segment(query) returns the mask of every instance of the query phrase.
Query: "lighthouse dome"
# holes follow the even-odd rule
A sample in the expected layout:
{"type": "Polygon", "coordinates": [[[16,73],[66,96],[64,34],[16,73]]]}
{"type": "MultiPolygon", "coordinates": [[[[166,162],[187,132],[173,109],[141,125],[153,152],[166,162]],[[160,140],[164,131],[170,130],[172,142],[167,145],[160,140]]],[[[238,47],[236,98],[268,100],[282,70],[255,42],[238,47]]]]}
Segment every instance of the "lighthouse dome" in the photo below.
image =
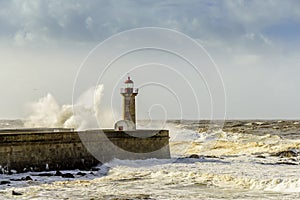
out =
{"type": "Polygon", "coordinates": [[[128,75],[128,79],[123,83],[128,84],[129,83],[133,83],[133,82],[128,75]]]}

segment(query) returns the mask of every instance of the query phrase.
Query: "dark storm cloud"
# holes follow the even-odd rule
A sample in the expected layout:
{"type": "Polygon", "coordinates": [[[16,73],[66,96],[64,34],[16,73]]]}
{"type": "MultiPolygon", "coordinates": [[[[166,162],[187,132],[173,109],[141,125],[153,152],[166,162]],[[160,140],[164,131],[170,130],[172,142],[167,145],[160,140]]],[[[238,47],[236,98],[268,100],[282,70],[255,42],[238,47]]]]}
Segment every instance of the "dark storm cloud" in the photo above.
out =
{"type": "MultiPolygon", "coordinates": [[[[273,32],[281,31],[275,28],[282,26],[288,30],[294,31],[288,26],[283,25],[287,22],[280,18],[299,20],[300,12],[299,5],[299,1],[222,1],[218,2],[205,0],[205,1],[114,1],[100,1],[96,0],[84,1],[52,1],[48,0],[40,1],[24,1],[16,0],[14,1],[0,1],[0,31],[1,37],[14,39],[17,42],[55,40],[67,40],[83,42],[97,41],[102,40],[115,33],[132,28],[147,26],[158,26],[175,29],[183,32],[194,38],[205,40],[218,40],[232,42],[241,37],[250,33],[259,34],[266,34],[265,37],[274,36],[273,32]]],[[[281,39],[285,39],[283,34],[281,39]]]]}

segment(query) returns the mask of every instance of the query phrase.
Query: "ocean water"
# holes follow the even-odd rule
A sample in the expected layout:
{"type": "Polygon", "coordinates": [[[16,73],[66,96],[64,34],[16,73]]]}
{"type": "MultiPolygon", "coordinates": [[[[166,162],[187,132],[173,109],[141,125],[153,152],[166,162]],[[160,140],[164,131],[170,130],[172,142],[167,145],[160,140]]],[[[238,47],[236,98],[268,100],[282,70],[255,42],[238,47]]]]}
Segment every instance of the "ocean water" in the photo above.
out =
{"type": "MultiPolygon", "coordinates": [[[[62,171],[74,174],[75,178],[64,178],[57,176],[42,177],[36,172],[8,175],[0,175],[1,181],[10,180],[10,184],[0,184],[0,199],[139,199],[300,199],[300,128],[299,121],[272,120],[268,121],[258,120],[234,120],[225,122],[224,127],[213,126],[209,128],[209,121],[168,121],[166,126],[170,131],[170,141],[171,159],[123,160],[116,159],[99,166],[100,171],[80,171],[87,175],[76,175],[80,170],[62,171]],[[27,181],[16,180],[29,175],[33,180],[27,181]],[[18,196],[11,195],[13,191],[23,194],[18,196]]],[[[22,127],[22,121],[2,120],[0,124],[2,128],[22,127]]]]}

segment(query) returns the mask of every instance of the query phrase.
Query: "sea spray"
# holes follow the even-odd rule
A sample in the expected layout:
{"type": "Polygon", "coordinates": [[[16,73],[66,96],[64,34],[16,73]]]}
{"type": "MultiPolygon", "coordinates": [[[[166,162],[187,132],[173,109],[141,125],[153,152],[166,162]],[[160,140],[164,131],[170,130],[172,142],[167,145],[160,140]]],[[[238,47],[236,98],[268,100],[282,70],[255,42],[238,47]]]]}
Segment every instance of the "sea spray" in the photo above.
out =
{"type": "Polygon", "coordinates": [[[30,109],[32,113],[27,119],[24,125],[26,127],[51,127],[56,126],[58,117],[59,112],[60,114],[61,109],[54,97],[49,93],[46,96],[31,104],[30,105],[30,109]]]}
{"type": "Polygon", "coordinates": [[[69,128],[73,128],[81,130],[84,129],[97,128],[99,127],[98,122],[100,117],[103,113],[100,108],[103,91],[103,85],[96,85],[98,86],[92,87],[83,93],[78,99],[74,105],[69,104],[60,106],[57,102],[55,98],[49,93],[44,97],[35,102],[30,104],[31,114],[27,118],[24,124],[25,127],[35,128],[38,127],[54,127],[69,128]]]}

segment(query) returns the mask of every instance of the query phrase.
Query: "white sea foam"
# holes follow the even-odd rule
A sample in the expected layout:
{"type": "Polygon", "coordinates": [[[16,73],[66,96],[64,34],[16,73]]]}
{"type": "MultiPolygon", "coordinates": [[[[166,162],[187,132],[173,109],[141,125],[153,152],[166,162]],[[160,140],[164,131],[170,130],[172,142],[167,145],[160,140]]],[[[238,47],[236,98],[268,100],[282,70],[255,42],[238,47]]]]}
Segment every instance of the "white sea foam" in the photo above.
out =
{"type": "Polygon", "coordinates": [[[200,132],[186,128],[180,128],[172,124],[167,124],[168,129],[170,129],[170,143],[171,153],[173,157],[184,156],[195,154],[214,156],[242,155],[263,154],[273,154],[278,152],[283,151],[300,148],[300,140],[294,140],[284,139],[276,135],[267,134],[263,135],[259,135],[249,134],[234,132],[224,132],[223,130],[219,129],[212,131],[200,132]]]}
{"type": "Polygon", "coordinates": [[[170,141],[173,142],[180,141],[184,141],[188,142],[189,141],[193,141],[198,140],[201,136],[200,134],[195,131],[181,127],[177,125],[171,124],[173,123],[168,123],[166,127],[167,130],[168,128],[170,135],[170,141]]]}
{"type": "Polygon", "coordinates": [[[211,185],[222,188],[241,189],[246,189],[258,191],[261,190],[265,191],[288,192],[297,193],[300,189],[300,183],[299,178],[294,177],[295,170],[297,170],[297,166],[287,168],[284,166],[271,166],[255,164],[250,165],[246,162],[236,161],[227,164],[220,160],[216,160],[216,162],[212,162],[208,160],[185,159],[191,162],[182,161],[184,162],[171,162],[166,160],[155,163],[155,160],[150,159],[145,161],[131,161],[120,161],[116,160],[112,161],[113,167],[110,172],[110,178],[111,180],[120,178],[120,176],[124,179],[128,179],[131,177],[144,177],[145,185],[151,186],[151,182],[159,182],[166,185],[171,184],[175,184],[179,187],[183,187],[185,185],[211,185]],[[148,181],[149,178],[153,179],[148,181]],[[283,171],[277,171],[279,169],[283,171]]]}
{"type": "Polygon", "coordinates": [[[111,167],[109,168],[114,168],[120,166],[124,166],[137,168],[142,167],[151,167],[153,166],[166,164],[176,162],[176,159],[162,159],[150,158],[152,159],[140,160],[127,160],[113,159],[113,160],[109,162],[104,164],[106,166],[111,167]]]}
{"type": "Polygon", "coordinates": [[[274,181],[273,181],[264,188],[264,190],[269,191],[277,192],[290,193],[300,193],[300,179],[290,179],[286,180],[278,179],[274,181]]]}
{"type": "MultiPolygon", "coordinates": [[[[28,199],[62,198],[77,199],[83,198],[108,199],[141,199],[143,195],[148,195],[152,199],[229,199],[298,199],[300,194],[300,186],[299,165],[280,164],[280,162],[294,164],[299,164],[299,157],[289,157],[270,156],[272,154],[287,150],[300,151],[300,141],[285,139],[276,135],[268,134],[255,135],[236,132],[225,132],[221,130],[202,132],[197,132],[184,125],[177,126],[176,124],[168,123],[166,128],[170,130],[170,144],[172,159],[124,160],[115,159],[103,165],[98,173],[88,174],[84,177],[78,177],[74,180],[67,180],[60,178],[47,179],[43,177],[36,177],[37,181],[22,182],[22,185],[3,186],[0,195],[0,199],[14,199],[10,191],[15,190],[24,194],[19,198],[28,199]],[[205,155],[198,159],[184,158],[191,154],[205,155]],[[264,155],[259,157],[256,155],[264,155]]],[[[8,179],[8,176],[0,175],[2,179],[8,179]]],[[[75,170],[70,172],[75,174],[79,171],[75,170]]]]}

